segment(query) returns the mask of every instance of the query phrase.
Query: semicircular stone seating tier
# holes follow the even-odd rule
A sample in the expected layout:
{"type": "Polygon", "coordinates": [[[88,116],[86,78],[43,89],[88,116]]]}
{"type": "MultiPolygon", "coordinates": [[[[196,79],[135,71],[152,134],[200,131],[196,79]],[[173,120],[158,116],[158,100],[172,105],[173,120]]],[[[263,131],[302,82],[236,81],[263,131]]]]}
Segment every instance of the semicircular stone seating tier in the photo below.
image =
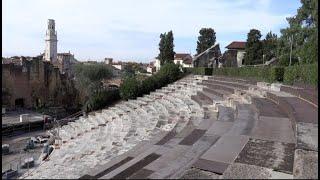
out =
{"type": "MultiPolygon", "coordinates": [[[[217,177],[230,178],[240,177],[247,178],[255,174],[257,178],[275,178],[279,177],[292,178],[292,173],[301,174],[303,170],[293,166],[293,162],[298,161],[303,157],[300,149],[316,149],[317,144],[304,140],[314,138],[305,132],[306,126],[299,116],[300,111],[299,107],[295,109],[295,113],[284,113],[283,106],[292,103],[293,109],[298,99],[293,99],[281,91],[276,92],[267,88],[261,88],[256,85],[245,80],[204,76],[189,76],[138,99],[119,103],[115,106],[87,118],[82,118],[61,128],[60,133],[65,142],[60,148],[53,151],[49,161],[36,169],[29,178],[62,178],[78,178],[83,175],[92,173],[90,177],[96,179],[121,178],[185,178],[189,172],[202,173],[203,170],[212,174],[211,178],[217,177]],[[218,117],[214,118],[211,114],[214,107],[218,110],[218,117]],[[208,86],[215,87],[212,91],[207,91],[201,94],[208,86]],[[207,104],[199,103],[204,98],[210,99],[207,104]],[[96,167],[95,172],[89,172],[90,167],[96,167]],[[191,96],[204,96],[200,98],[191,99],[191,96]],[[222,98],[216,98],[216,92],[222,98]],[[299,151],[294,151],[295,144],[299,151]]],[[[307,119],[317,125],[317,123],[307,119]]]]}
{"type": "MultiPolygon", "coordinates": [[[[259,85],[245,80],[238,79],[201,76],[193,76],[193,79],[189,77],[176,82],[139,99],[146,102],[150,99],[160,100],[153,105],[157,108],[169,107],[168,116],[172,113],[169,108],[181,107],[175,111],[178,116],[189,116],[188,122],[192,122],[194,117],[198,117],[197,123],[189,123],[181,128],[178,126],[185,123],[180,120],[169,133],[148,145],[143,145],[135,151],[117,157],[111,162],[104,165],[93,172],[89,176],[94,179],[123,178],[159,179],[164,178],[194,178],[198,175],[209,174],[206,178],[261,178],[287,178],[298,177],[305,172],[304,168],[294,167],[295,162],[305,164],[311,169],[315,169],[312,165],[315,158],[306,161],[302,158],[308,159],[310,155],[301,149],[315,150],[317,145],[312,134],[308,134],[311,127],[310,122],[314,123],[316,128],[311,130],[317,133],[317,118],[312,117],[309,120],[309,114],[304,113],[308,118],[303,119],[299,115],[303,114],[297,102],[303,103],[300,99],[270,88],[260,88],[259,85]],[[217,109],[218,115],[216,119],[209,113],[215,114],[217,109]],[[209,87],[213,88],[212,91],[203,91],[209,87]],[[129,160],[120,165],[127,157],[129,160]],[[199,98],[191,99],[191,95],[199,98]],[[312,143],[305,139],[312,139],[312,143]],[[294,107],[285,109],[290,105],[294,107]],[[308,121],[307,123],[299,121],[308,121]]],[[[309,177],[307,172],[303,177],[309,177]]],[[[308,112],[314,112],[306,108],[308,112]]]]}
{"type": "MultiPolygon", "coordinates": [[[[175,93],[171,87],[151,94],[138,100],[131,100],[126,102],[122,102],[115,106],[102,111],[101,113],[95,113],[95,115],[90,115],[86,118],[80,117],[76,122],[70,122],[59,130],[59,134],[63,142],[59,149],[55,149],[51,154],[48,161],[45,162],[40,166],[30,175],[27,178],[61,177],[74,178],[86,172],[87,168],[103,163],[101,161],[107,162],[113,157],[123,153],[135,146],[138,142],[149,138],[149,134],[153,135],[155,131],[164,130],[168,131],[176,127],[175,125],[181,120],[180,116],[187,118],[202,114],[191,114],[192,108],[178,97],[173,94],[180,94],[179,90],[175,93]],[[158,120],[162,120],[162,126],[157,127],[158,120]],[[171,94],[167,98],[167,93],[171,94]]],[[[192,94],[192,91],[184,91],[184,95],[192,94]]],[[[181,86],[177,83],[176,87],[181,86]]]]}

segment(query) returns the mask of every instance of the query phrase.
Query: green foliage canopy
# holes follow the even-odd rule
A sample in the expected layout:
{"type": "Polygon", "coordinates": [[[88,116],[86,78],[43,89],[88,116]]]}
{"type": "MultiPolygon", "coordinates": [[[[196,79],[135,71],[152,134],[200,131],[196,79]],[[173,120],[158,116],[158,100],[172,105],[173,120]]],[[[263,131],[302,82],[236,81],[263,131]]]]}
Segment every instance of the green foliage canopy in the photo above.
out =
{"type": "Polygon", "coordinates": [[[174,41],[173,32],[171,31],[167,32],[169,33],[160,34],[159,50],[160,52],[157,58],[160,60],[161,65],[165,64],[166,63],[170,63],[173,61],[175,53],[174,50],[174,41]]]}
{"type": "Polygon", "coordinates": [[[203,28],[199,31],[200,35],[198,38],[197,45],[197,50],[196,48],[197,54],[199,54],[206,50],[215,44],[216,40],[216,32],[211,28],[203,28]]]}
{"type": "Polygon", "coordinates": [[[262,64],[262,53],[263,55],[262,43],[260,40],[261,36],[262,36],[259,30],[253,29],[251,29],[247,36],[247,40],[245,49],[244,62],[245,65],[249,65],[262,64]]]}

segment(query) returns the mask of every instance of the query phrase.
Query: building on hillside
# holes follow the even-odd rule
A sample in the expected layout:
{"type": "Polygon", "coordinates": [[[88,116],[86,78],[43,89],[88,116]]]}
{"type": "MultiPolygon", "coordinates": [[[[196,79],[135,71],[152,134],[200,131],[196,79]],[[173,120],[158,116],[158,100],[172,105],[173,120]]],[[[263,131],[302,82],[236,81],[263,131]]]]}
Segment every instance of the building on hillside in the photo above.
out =
{"type": "Polygon", "coordinates": [[[120,61],[112,63],[112,66],[120,70],[123,70],[124,68],[124,63],[120,61]]]}
{"type": "Polygon", "coordinates": [[[236,62],[237,51],[232,50],[230,51],[228,50],[224,52],[222,56],[222,59],[223,67],[238,67],[237,60],[236,62]]]}
{"type": "Polygon", "coordinates": [[[234,41],[227,46],[226,47],[228,50],[225,52],[233,55],[229,57],[230,58],[224,60],[225,62],[223,63],[227,64],[236,65],[236,67],[241,67],[243,65],[243,61],[245,52],[245,48],[246,42],[238,41],[234,41]],[[231,62],[228,62],[229,61],[231,62]]]}
{"type": "Polygon", "coordinates": [[[183,67],[192,67],[192,56],[190,54],[184,53],[176,53],[174,56],[174,63],[177,64],[181,65],[183,67]]]}
{"type": "Polygon", "coordinates": [[[150,61],[153,62],[154,62],[153,65],[155,68],[155,72],[158,72],[159,71],[161,67],[161,63],[159,59],[155,58],[150,61]]]}
{"type": "Polygon", "coordinates": [[[104,62],[106,63],[104,64],[110,64],[111,65],[113,61],[113,58],[105,58],[104,62]]]}
{"type": "Polygon", "coordinates": [[[153,74],[155,71],[156,73],[156,67],[153,65],[155,65],[155,61],[152,61],[152,63],[151,61],[147,67],[147,72],[153,74]]]}
{"type": "Polygon", "coordinates": [[[73,77],[73,68],[72,70],[73,65],[79,63],[74,57],[74,54],[71,54],[70,51],[67,53],[58,53],[57,58],[57,62],[53,64],[53,65],[57,66],[62,74],[65,74],[70,77],[73,77]]]}
{"type": "Polygon", "coordinates": [[[209,48],[203,52],[197,55],[193,58],[193,67],[211,67],[218,68],[220,65],[221,67],[221,53],[219,43],[217,43],[209,48]]]}

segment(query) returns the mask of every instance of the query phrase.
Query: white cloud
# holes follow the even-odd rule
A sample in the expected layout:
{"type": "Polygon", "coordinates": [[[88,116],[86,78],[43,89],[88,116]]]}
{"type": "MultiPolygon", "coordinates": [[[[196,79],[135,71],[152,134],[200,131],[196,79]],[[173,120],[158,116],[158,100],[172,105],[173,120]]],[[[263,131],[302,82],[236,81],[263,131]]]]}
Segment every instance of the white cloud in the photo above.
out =
{"type": "MultiPolygon", "coordinates": [[[[16,53],[37,54],[44,49],[44,37],[47,20],[50,18],[55,19],[58,33],[59,42],[58,49],[62,51],[72,50],[77,57],[84,58],[91,57],[102,58],[106,56],[115,56],[121,58],[127,58],[129,57],[147,59],[147,57],[151,58],[157,55],[158,37],[160,33],[170,30],[173,30],[175,38],[188,38],[192,39],[198,36],[198,31],[203,27],[213,27],[217,33],[217,41],[226,41],[223,39],[218,39],[220,35],[247,33],[251,28],[256,28],[262,31],[263,34],[270,30],[277,31],[281,25],[286,23],[285,17],[289,16],[289,14],[273,14],[269,11],[271,0],[236,0],[232,1],[212,0],[204,0],[200,1],[192,0],[120,0],[116,1],[106,0],[30,0],[26,1],[22,0],[3,0],[3,7],[3,48],[2,50],[4,54],[16,53]],[[122,34],[118,32],[134,32],[150,34],[156,36],[153,38],[146,38],[140,41],[137,39],[133,42],[130,37],[125,36],[121,38],[122,34]],[[101,47],[86,47],[86,45],[95,44],[102,44],[101,47]],[[66,44],[72,44],[76,47],[70,47],[66,44]]],[[[175,45],[178,50],[180,45],[175,45]]]]}

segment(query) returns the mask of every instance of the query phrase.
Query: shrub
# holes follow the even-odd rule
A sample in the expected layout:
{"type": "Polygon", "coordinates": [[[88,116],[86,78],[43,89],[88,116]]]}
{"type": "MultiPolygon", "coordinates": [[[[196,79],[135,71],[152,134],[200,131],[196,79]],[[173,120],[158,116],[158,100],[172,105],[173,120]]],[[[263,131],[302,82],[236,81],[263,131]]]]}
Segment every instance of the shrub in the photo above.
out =
{"type": "Polygon", "coordinates": [[[85,107],[86,111],[91,111],[103,108],[108,105],[109,105],[113,102],[120,99],[119,92],[119,90],[117,89],[114,89],[110,90],[105,90],[99,91],[92,95],[88,101],[86,103],[84,107],[85,107]]]}
{"type": "Polygon", "coordinates": [[[277,81],[281,82],[283,81],[284,71],[284,67],[272,67],[271,70],[271,81],[277,81]]]}
{"type": "Polygon", "coordinates": [[[143,81],[142,82],[141,86],[142,92],[142,94],[147,94],[151,91],[153,91],[159,87],[157,79],[155,76],[152,76],[148,78],[143,81]]]}
{"type": "Polygon", "coordinates": [[[129,99],[133,99],[140,95],[140,90],[139,81],[137,81],[135,77],[126,77],[120,87],[120,97],[127,100],[129,99]]]}
{"type": "Polygon", "coordinates": [[[212,75],[213,68],[199,67],[195,67],[197,68],[183,68],[183,72],[187,73],[191,73],[197,75],[212,75]]]}
{"type": "Polygon", "coordinates": [[[317,87],[318,85],[318,64],[316,63],[313,64],[299,65],[290,66],[285,68],[284,73],[284,83],[291,85],[292,85],[295,83],[309,84],[317,87]]]}
{"type": "Polygon", "coordinates": [[[157,74],[162,80],[166,80],[169,82],[165,82],[168,84],[171,83],[175,81],[179,78],[180,72],[180,70],[179,65],[177,65],[172,63],[168,63],[164,65],[163,65],[160,70],[157,74]]]}
{"type": "Polygon", "coordinates": [[[147,94],[156,89],[164,86],[177,80],[183,75],[180,70],[179,65],[176,65],[172,63],[168,63],[168,64],[163,65],[158,73],[141,81],[141,83],[134,77],[130,77],[126,78],[120,87],[120,95],[122,99],[133,99],[144,94],[147,94]]]}

